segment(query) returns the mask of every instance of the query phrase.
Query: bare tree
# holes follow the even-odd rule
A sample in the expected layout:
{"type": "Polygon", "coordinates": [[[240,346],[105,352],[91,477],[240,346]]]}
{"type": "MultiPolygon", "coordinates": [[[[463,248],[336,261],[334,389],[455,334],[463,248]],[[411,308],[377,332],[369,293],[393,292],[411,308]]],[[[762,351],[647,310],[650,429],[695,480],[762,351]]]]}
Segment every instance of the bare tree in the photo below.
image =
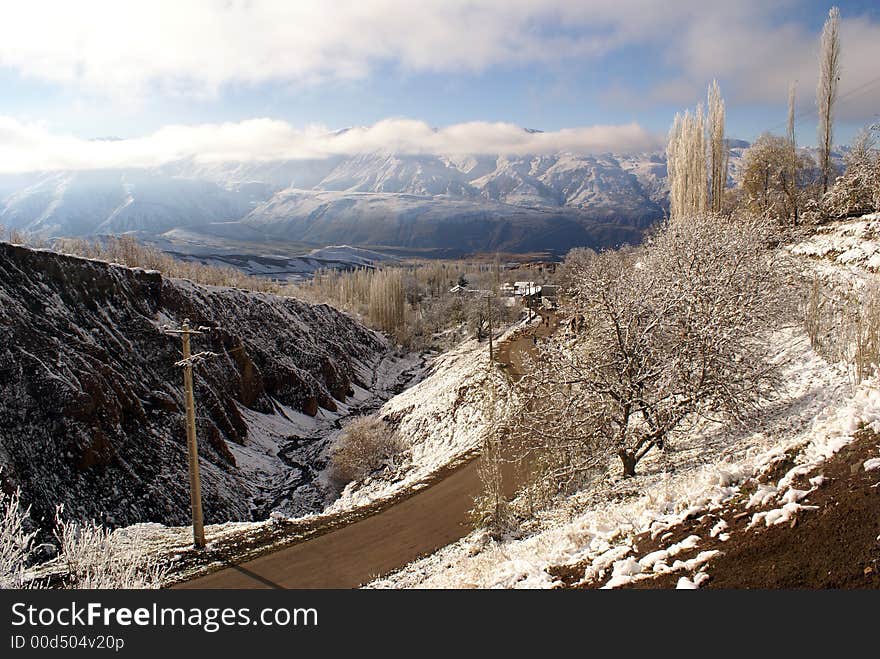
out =
{"type": "Polygon", "coordinates": [[[799,217],[799,207],[800,205],[797,193],[798,171],[799,172],[795,130],[795,115],[796,83],[789,84],[788,103],[787,128],[786,134],[788,143],[787,158],[786,178],[790,188],[788,195],[792,208],[793,223],[797,226],[799,217]]]}
{"type": "Polygon", "coordinates": [[[482,487],[481,493],[475,497],[471,515],[476,527],[486,529],[493,537],[499,537],[512,528],[512,513],[510,503],[506,496],[504,484],[504,466],[511,458],[511,448],[513,427],[510,421],[513,390],[509,381],[492,363],[486,367],[483,389],[477,395],[482,397],[482,413],[488,423],[482,438],[478,472],[482,487]]]}
{"type": "Polygon", "coordinates": [[[707,208],[708,195],[707,182],[705,122],[702,105],[698,105],[693,115],[689,110],[682,114],[676,114],[667,147],[667,167],[670,190],[670,215],[674,218],[702,211],[707,208]]]}
{"type": "Polygon", "coordinates": [[[832,170],[831,152],[833,143],[833,107],[837,97],[840,74],[840,42],[839,31],[840,11],[836,6],[831,8],[821,36],[820,73],[817,89],[817,105],[819,114],[818,141],[820,156],[820,166],[822,173],[822,194],[828,191],[832,170]]]}
{"type": "Polygon", "coordinates": [[[775,220],[792,219],[797,222],[798,210],[808,192],[809,182],[815,171],[815,164],[807,154],[799,154],[793,150],[791,142],[786,138],[765,133],[760,135],[745,153],[742,171],[741,186],[744,197],[744,202],[749,211],[775,220]]]}
{"type": "Polygon", "coordinates": [[[562,454],[554,460],[557,479],[575,479],[577,472],[600,468],[612,454],[620,459],[625,476],[634,475],[637,463],[654,448],[663,448],[673,435],[697,417],[719,415],[744,418],[768,392],[775,379],[767,330],[773,327],[785,297],[785,286],[780,286],[775,253],[769,249],[767,224],[756,218],[728,218],[702,213],[672,220],[636,249],[605,253],[581,261],[581,285],[564,312],[584,318],[583,329],[549,342],[537,361],[539,368],[528,384],[535,393],[521,413],[527,426],[562,454]]]}
{"type": "Polygon", "coordinates": [[[709,157],[710,193],[710,209],[716,213],[721,213],[725,187],[726,189],[729,154],[729,150],[725,136],[725,105],[716,79],[708,89],[708,116],[707,121],[709,157]]]}

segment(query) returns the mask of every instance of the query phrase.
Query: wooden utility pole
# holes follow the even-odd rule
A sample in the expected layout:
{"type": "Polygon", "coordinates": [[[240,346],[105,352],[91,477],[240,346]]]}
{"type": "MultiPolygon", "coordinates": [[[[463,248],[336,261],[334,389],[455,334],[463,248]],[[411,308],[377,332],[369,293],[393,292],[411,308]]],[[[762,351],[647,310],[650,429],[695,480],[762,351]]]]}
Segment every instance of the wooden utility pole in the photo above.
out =
{"type": "Polygon", "coordinates": [[[489,343],[489,351],[490,363],[492,362],[494,357],[493,348],[493,333],[492,310],[491,301],[492,295],[491,293],[486,297],[487,303],[488,329],[489,343]]]}
{"type": "Polygon", "coordinates": [[[530,322],[533,318],[532,297],[532,284],[533,283],[529,282],[527,290],[528,291],[527,296],[527,305],[529,313],[528,315],[528,319],[530,322]]]}
{"type": "Polygon", "coordinates": [[[210,352],[203,352],[193,356],[191,352],[190,338],[191,334],[201,334],[209,328],[200,327],[196,329],[190,328],[189,319],[185,319],[182,328],[178,330],[163,328],[165,334],[179,334],[182,339],[182,347],[183,359],[174,364],[183,368],[184,378],[186,417],[186,427],[188,454],[188,462],[194,544],[196,548],[204,548],[206,544],[205,540],[200,481],[200,476],[195,419],[195,409],[193,387],[193,363],[203,358],[215,355],[210,352]]]}

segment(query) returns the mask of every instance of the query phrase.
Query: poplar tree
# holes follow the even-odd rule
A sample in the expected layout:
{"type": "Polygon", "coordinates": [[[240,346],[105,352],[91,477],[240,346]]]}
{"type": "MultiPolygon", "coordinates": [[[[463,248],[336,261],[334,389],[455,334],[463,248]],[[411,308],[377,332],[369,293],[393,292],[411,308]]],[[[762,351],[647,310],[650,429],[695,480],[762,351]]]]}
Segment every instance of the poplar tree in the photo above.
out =
{"type": "Polygon", "coordinates": [[[819,114],[818,141],[823,194],[828,191],[832,170],[831,153],[833,141],[833,107],[837,97],[840,73],[840,45],[839,30],[840,12],[836,6],[831,8],[821,36],[820,71],[816,100],[819,114]]]}
{"type": "Polygon", "coordinates": [[[673,219],[683,217],[706,209],[708,200],[706,157],[705,121],[702,105],[698,105],[695,112],[691,114],[689,110],[682,115],[676,113],[667,148],[667,165],[670,188],[670,214],[673,219]]]}
{"type": "Polygon", "coordinates": [[[713,80],[708,91],[708,117],[707,121],[708,133],[710,184],[710,209],[716,213],[720,213],[722,208],[723,196],[726,186],[729,154],[729,150],[725,137],[725,106],[717,80],[713,80]]]}

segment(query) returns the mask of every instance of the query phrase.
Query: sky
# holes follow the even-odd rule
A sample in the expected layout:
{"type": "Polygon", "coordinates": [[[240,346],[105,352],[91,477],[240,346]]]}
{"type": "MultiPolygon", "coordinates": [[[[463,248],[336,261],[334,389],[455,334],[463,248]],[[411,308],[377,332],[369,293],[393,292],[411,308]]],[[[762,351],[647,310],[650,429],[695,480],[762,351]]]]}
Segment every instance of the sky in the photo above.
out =
{"type": "MultiPolygon", "coordinates": [[[[727,104],[728,135],[750,140],[765,130],[784,132],[788,84],[797,83],[797,138],[804,145],[816,144],[815,92],[820,33],[830,5],[810,0],[641,0],[308,0],[70,1],[0,0],[0,171],[155,164],[188,155],[208,160],[323,156],[386,149],[412,153],[587,152],[651,150],[662,146],[675,113],[704,101],[708,84],[717,77],[727,104]],[[521,127],[545,131],[526,134],[521,127]]],[[[873,0],[838,2],[841,12],[842,69],[835,125],[837,143],[848,143],[860,127],[880,120],[880,4],[873,0]]]]}

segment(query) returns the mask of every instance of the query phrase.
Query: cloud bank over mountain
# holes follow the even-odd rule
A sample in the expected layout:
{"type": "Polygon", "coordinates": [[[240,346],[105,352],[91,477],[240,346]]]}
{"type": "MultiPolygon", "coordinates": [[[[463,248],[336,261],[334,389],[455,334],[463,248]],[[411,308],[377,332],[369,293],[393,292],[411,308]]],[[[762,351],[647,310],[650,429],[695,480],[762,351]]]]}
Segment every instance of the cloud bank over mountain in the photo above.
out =
{"type": "Polygon", "coordinates": [[[662,143],[662,137],[651,133],[636,123],[569,128],[547,132],[527,130],[509,123],[470,122],[435,129],[422,121],[407,119],[387,119],[368,126],[332,131],[320,125],[299,129],[281,120],[266,118],[252,119],[234,123],[168,126],[142,138],[89,140],[52,133],[43,125],[0,116],[0,172],[79,170],[157,166],[181,159],[193,159],[199,162],[237,162],[318,159],[334,156],[382,153],[455,156],[493,154],[523,155],[528,154],[546,155],[563,151],[574,154],[629,153],[657,149],[662,143]]]}

